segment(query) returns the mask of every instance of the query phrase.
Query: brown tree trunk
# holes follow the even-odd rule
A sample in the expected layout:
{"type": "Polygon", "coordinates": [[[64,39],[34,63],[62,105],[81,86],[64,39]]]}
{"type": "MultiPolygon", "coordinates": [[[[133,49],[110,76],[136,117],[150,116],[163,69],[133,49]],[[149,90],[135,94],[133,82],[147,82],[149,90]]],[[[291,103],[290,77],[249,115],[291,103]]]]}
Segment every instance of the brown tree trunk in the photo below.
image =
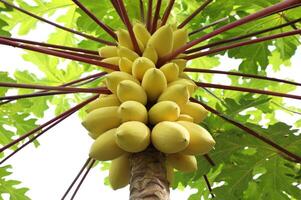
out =
{"type": "Polygon", "coordinates": [[[158,151],[154,147],[149,147],[146,151],[134,154],[130,158],[131,169],[130,190],[130,200],[169,200],[169,183],[167,179],[165,160],[166,159],[164,154],[158,151]]]}

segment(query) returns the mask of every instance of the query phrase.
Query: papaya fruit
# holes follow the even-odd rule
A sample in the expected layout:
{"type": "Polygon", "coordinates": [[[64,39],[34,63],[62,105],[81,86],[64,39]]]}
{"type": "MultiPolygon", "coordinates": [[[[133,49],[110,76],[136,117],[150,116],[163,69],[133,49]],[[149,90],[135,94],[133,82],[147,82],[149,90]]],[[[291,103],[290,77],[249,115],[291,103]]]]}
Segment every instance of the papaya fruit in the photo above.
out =
{"type": "Polygon", "coordinates": [[[194,119],[194,122],[198,124],[202,122],[207,116],[208,115],[208,111],[201,105],[197,103],[192,102],[188,102],[187,104],[182,107],[181,112],[182,114],[186,114],[190,116],[194,119]]]}
{"type": "Polygon", "coordinates": [[[102,60],[102,62],[114,65],[118,66],[119,64],[120,57],[109,57],[111,58],[106,58],[102,60]]]}
{"type": "Polygon", "coordinates": [[[107,95],[102,95],[102,93],[99,97],[99,98],[88,104],[88,108],[86,110],[88,113],[96,109],[105,107],[116,106],[120,106],[121,103],[120,102],[118,98],[115,94],[107,95]]]}
{"type": "Polygon", "coordinates": [[[119,99],[121,102],[130,101],[137,101],[143,104],[144,105],[146,105],[147,101],[147,95],[143,88],[138,84],[133,81],[129,80],[125,80],[120,82],[117,88],[117,95],[119,99]]]}
{"type": "Polygon", "coordinates": [[[186,114],[180,114],[178,119],[176,120],[179,121],[185,121],[194,122],[194,119],[190,116],[186,114]]]}
{"type": "Polygon", "coordinates": [[[155,68],[150,68],[152,69],[148,69],[145,73],[142,80],[142,84],[141,84],[147,95],[149,101],[153,102],[157,100],[157,99],[161,94],[167,87],[167,83],[166,79],[164,75],[160,70],[155,68]]]}
{"type": "Polygon", "coordinates": [[[164,65],[163,65],[160,69],[164,74],[168,83],[174,81],[178,79],[179,75],[179,67],[174,63],[168,63],[164,65]]]}
{"type": "Polygon", "coordinates": [[[125,154],[113,160],[112,161],[110,165],[109,172],[109,182],[113,190],[117,190],[124,187],[128,185],[130,180],[131,172],[129,159],[129,155],[127,154],[125,154]]]}
{"type": "Polygon", "coordinates": [[[129,80],[133,81],[137,83],[139,83],[139,81],[138,81],[129,74],[124,72],[116,71],[114,71],[106,76],[105,83],[107,87],[113,94],[117,94],[117,88],[120,82],[124,80],[129,80]]]}
{"type": "Polygon", "coordinates": [[[132,61],[132,62],[138,58],[139,58],[139,55],[135,52],[134,51],[122,46],[119,46],[118,49],[118,56],[120,57],[124,57],[132,61]]]}
{"type": "Polygon", "coordinates": [[[189,144],[190,137],[189,133],[184,127],[179,124],[175,122],[164,121],[157,124],[153,129],[151,133],[151,141],[155,148],[164,153],[170,154],[172,153],[176,153],[184,150],[189,144]]]}
{"type": "Polygon", "coordinates": [[[150,45],[148,45],[143,53],[143,57],[145,57],[149,59],[155,64],[156,64],[158,60],[158,56],[156,50],[150,45]]]}
{"type": "MultiPolygon", "coordinates": [[[[120,46],[123,46],[131,50],[134,50],[133,44],[130,36],[128,32],[129,31],[127,31],[123,29],[119,29],[117,32],[117,36],[118,42],[120,46]]],[[[144,47],[141,41],[140,42],[138,38],[137,41],[137,42],[140,49],[142,52],[144,49],[144,47]]]]}
{"type": "Polygon", "coordinates": [[[144,150],[149,146],[150,142],[150,131],[149,129],[144,123],[136,121],[130,121],[122,124],[117,128],[116,135],[116,142],[118,146],[122,149],[127,152],[135,153],[140,152],[144,150]]]}
{"type": "Polygon", "coordinates": [[[121,57],[119,60],[119,67],[120,71],[125,72],[129,74],[133,73],[132,72],[132,68],[133,62],[127,58],[125,57],[121,57]]]}
{"type": "Polygon", "coordinates": [[[173,32],[173,51],[183,46],[187,43],[188,39],[188,30],[183,28],[184,29],[179,29],[173,32]]]}
{"type": "Polygon", "coordinates": [[[166,176],[170,186],[172,185],[174,177],[174,168],[170,165],[172,164],[166,163],[166,176]]]}
{"type": "Polygon", "coordinates": [[[177,64],[177,65],[179,69],[179,73],[182,73],[186,67],[187,63],[187,60],[183,59],[173,59],[171,62],[175,64],[177,64]]]}
{"type": "Polygon", "coordinates": [[[104,58],[117,57],[118,55],[118,48],[115,46],[103,46],[105,47],[101,47],[98,52],[99,52],[100,57],[104,58]]]}
{"type": "Polygon", "coordinates": [[[99,108],[90,112],[83,121],[82,124],[90,133],[90,136],[94,139],[95,139],[100,135],[106,131],[113,128],[117,128],[120,124],[121,122],[117,112],[119,107],[117,106],[113,106],[111,107],[107,107],[99,108]]]}
{"type": "Polygon", "coordinates": [[[115,159],[126,153],[126,152],[119,147],[116,143],[115,138],[117,136],[115,136],[117,129],[115,128],[107,131],[101,135],[95,140],[90,149],[89,156],[90,157],[96,160],[101,161],[106,161],[115,159]]]}
{"type": "Polygon", "coordinates": [[[155,64],[149,59],[145,57],[139,57],[141,58],[137,58],[133,63],[132,69],[132,73],[135,78],[140,81],[142,80],[144,75],[147,70],[151,68],[155,68],[155,64]]]}
{"type": "Polygon", "coordinates": [[[161,27],[151,36],[151,37],[148,42],[148,45],[150,45],[154,47],[157,53],[159,58],[161,58],[168,54],[172,52],[173,44],[173,31],[170,25],[165,25],[161,27]]]}
{"type": "Polygon", "coordinates": [[[136,101],[125,101],[125,102],[121,104],[118,110],[118,115],[120,116],[122,124],[123,122],[132,121],[139,121],[146,124],[148,120],[148,114],[147,110],[144,105],[136,101]]]}
{"type": "Polygon", "coordinates": [[[189,93],[188,89],[186,85],[176,84],[175,84],[168,87],[167,87],[159,97],[158,100],[158,102],[163,101],[172,101],[176,103],[177,103],[180,108],[185,105],[186,105],[189,99],[189,93]]]}
{"type": "Polygon", "coordinates": [[[181,152],[182,154],[191,155],[202,155],[206,154],[214,147],[215,143],[215,141],[207,130],[197,124],[191,122],[183,121],[178,121],[177,123],[181,125],[186,129],[187,129],[190,135],[190,142],[188,146],[181,152]]]}
{"type": "Polygon", "coordinates": [[[176,153],[178,154],[170,154],[167,156],[167,160],[171,165],[174,168],[180,171],[185,172],[193,172],[197,170],[197,161],[195,157],[196,156],[190,155],[184,155],[180,153],[176,153]]]}
{"type": "Polygon", "coordinates": [[[165,121],[176,121],[179,117],[180,113],[180,109],[178,105],[174,102],[170,101],[162,101],[152,106],[152,107],[149,111],[149,120],[150,124],[154,125],[160,122],[165,121]]]}
{"type": "Polygon", "coordinates": [[[140,23],[135,23],[133,26],[133,31],[137,39],[142,42],[143,45],[146,46],[151,36],[147,29],[146,29],[145,25],[144,25],[140,23]]]}
{"type": "Polygon", "coordinates": [[[169,83],[168,86],[168,87],[174,85],[179,84],[186,85],[190,95],[191,97],[197,89],[198,88],[196,84],[191,80],[189,79],[180,78],[174,81],[169,83]]]}

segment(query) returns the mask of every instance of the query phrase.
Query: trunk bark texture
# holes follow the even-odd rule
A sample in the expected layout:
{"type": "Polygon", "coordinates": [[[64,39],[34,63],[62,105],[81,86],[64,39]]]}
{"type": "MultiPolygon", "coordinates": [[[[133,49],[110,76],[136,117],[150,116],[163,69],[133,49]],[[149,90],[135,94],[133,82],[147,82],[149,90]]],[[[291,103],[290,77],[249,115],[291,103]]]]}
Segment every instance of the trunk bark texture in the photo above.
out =
{"type": "Polygon", "coordinates": [[[166,169],[166,165],[165,163],[166,159],[164,154],[158,151],[154,147],[149,147],[146,151],[134,154],[130,158],[131,169],[130,190],[130,200],[169,200],[169,183],[167,179],[166,169]]]}

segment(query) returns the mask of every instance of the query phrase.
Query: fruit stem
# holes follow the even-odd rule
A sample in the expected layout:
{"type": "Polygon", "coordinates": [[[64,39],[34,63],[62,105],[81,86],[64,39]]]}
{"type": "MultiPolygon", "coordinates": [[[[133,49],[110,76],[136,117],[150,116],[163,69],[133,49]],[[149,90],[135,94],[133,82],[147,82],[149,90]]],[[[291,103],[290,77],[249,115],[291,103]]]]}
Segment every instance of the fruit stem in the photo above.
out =
{"type": "Polygon", "coordinates": [[[190,60],[194,59],[208,55],[216,53],[223,51],[229,50],[235,48],[245,46],[262,42],[275,39],[280,38],[286,37],[299,34],[301,33],[301,28],[300,30],[296,30],[283,33],[275,34],[276,35],[267,36],[255,39],[252,39],[250,40],[237,43],[226,46],[220,47],[210,50],[202,52],[192,54],[187,56],[181,57],[183,59],[190,60]]]}
{"type": "Polygon", "coordinates": [[[25,49],[42,53],[55,56],[72,60],[84,62],[90,64],[91,64],[113,70],[119,70],[118,67],[118,66],[107,63],[102,62],[97,60],[86,58],[85,58],[81,56],[69,55],[71,54],[56,51],[49,49],[40,47],[36,47],[31,45],[24,44],[6,39],[2,38],[0,38],[0,44],[11,46],[19,48],[25,49]]]}
{"type": "Polygon", "coordinates": [[[238,20],[226,25],[219,28],[197,39],[192,41],[181,47],[177,49],[173,52],[166,56],[162,58],[158,61],[160,65],[161,65],[172,59],[176,57],[182,53],[186,50],[204,41],[229,30],[252,21],[266,16],[272,14],[279,12],[290,7],[293,7],[297,5],[300,5],[300,0],[285,0],[285,1],[278,3],[274,5],[261,10],[253,14],[251,14],[238,20]]]}
{"type": "Polygon", "coordinates": [[[297,95],[288,94],[276,92],[262,90],[256,89],[247,88],[235,86],[231,86],[214,84],[209,83],[195,82],[197,86],[202,87],[208,88],[212,88],[228,90],[246,92],[268,95],[282,97],[294,99],[301,100],[301,96],[297,95]]]}
{"type": "Polygon", "coordinates": [[[215,163],[211,157],[207,154],[205,154],[204,157],[209,163],[211,166],[215,166],[215,163]]]}
{"type": "Polygon", "coordinates": [[[221,74],[237,76],[241,76],[245,78],[252,78],[265,80],[279,82],[285,83],[298,86],[301,86],[301,83],[299,83],[291,81],[275,78],[267,77],[259,75],[251,74],[242,73],[238,72],[227,71],[215,70],[208,69],[194,68],[185,68],[184,72],[198,72],[202,73],[217,74],[221,74]]]}
{"type": "Polygon", "coordinates": [[[179,25],[178,24],[178,29],[180,29],[184,27],[186,25],[195,17],[209,5],[213,0],[207,0],[201,5],[199,6],[201,7],[199,7],[189,16],[179,25]]]}
{"type": "Polygon", "coordinates": [[[186,51],[184,52],[188,54],[192,53],[206,49],[220,45],[228,43],[237,41],[243,39],[253,37],[267,32],[279,29],[284,27],[289,26],[301,21],[301,18],[299,18],[297,19],[292,21],[279,25],[266,29],[251,33],[240,36],[227,39],[216,42],[199,47],[195,48],[186,51]]]}
{"type": "Polygon", "coordinates": [[[119,5],[122,16],[124,20],[124,24],[125,24],[127,28],[133,45],[135,52],[139,54],[140,56],[142,53],[139,47],[138,42],[135,35],[133,31],[132,25],[130,21],[124,4],[123,0],[117,0],[118,5],[119,5]]]}
{"type": "Polygon", "coordinates": [[[262,136],[255,131],[236,121],[219,112],[213,108],[200,101],[196,100],[195,98],[191,98],[192,101],[201,105],[207,110],[212,113],[216,115],[235,126],[258,139],[271,146],[288,156],[292,158],[298,162],[299,163],[301,163],[301,157],[291,152],[275,143],[269,139],[263,136],[262,136]]]}
{"type": "Polygon", "coordinates": [[[32,13],[26,10],[16,6],[10,3],[3,0],[0,0],[2,3],[17,10],[34,18],[39,20],[56,27],[58,28],[74,34],[79,35],[85,38],[102,43],[104,44],[113,46],[117,44],[105,40],[98,38],[97,38],[93,36],[85,34],[80,32],[63,26],[48,20],[32,13]]]}
{"type": "Polygon", "coordinates": [[[207,176],[208,175],[203,175],[203,177],[205,181],[206,184],[211,196],[211,198],[214,198],[215,196],[213,193],[211,185],[207,176]]]}
{"type": "Polygon", "coordinates": [[[77,0],[71,0],[83,11],[95,22],[105,31],[115,40],[117,40],[117,36],[112,29],[112,28],[105,24],[100,20],[90,11],[82,4],[77,0]]]}
{"type": "Polygon", "coordinates": [[[67,191],[66,191],[61,199],[62,200],[64,200],[72,188],[83,172],[84,170],[88,165],[92,159],[90,158],[88,158],[78,173],[75,178],[72,182],[70,186],[68,187],[67,191]]]}
{"type": "Polygon", "coordinates": [[[152,0],[148,0],[148,4],[147,17],[147,21],[146,25],[147,29],[150,33],[151,30],[152,18],[152,8],[153,2],[152,0]]]}
{"type": "Polygon", "coordinates": [[[45,127],[49,125],[67,115],[75,111],[77,111],[89,103],[93,101],[98,98],[98,95],[96,95],[86,100],[70,109],[55,117],[41,125],[32,130],[25,134],[14,140],[8,144],[1,147],[0,152],[1,153],[7,149],[11,147],[21,141],[37,132],[41,130],[45,127]]]}
{"type": "Polygon", "coordinates": [[[160,15],[160,11],[162,2],[162,0],[157,0],[157,2],[154,16],[153,21],[152,27],[151,30],[151,34],[155,32],[157,28],[158,20],[160,16],[158,15],[160,15]]]}
{"type": "Polygon", "coordinates": [[[202,31],[207,29],[220,23],[227,21],[229,18],[230,17],[225,17],[223,18],[222,18],[211,23],[207,25],[203,26],[200,28],[195,30],[190,33],[189,32],[189,36],[191,36],[202,31]]]}
{"type": "Polygon", "coordinates": [[[84,49],[72,47],[63,46],[59,45],[44,43],[33,41],[16,38],[15,38],[0,36],[0,38],[2,38],[18,42],[26,43],[29,44],[42,46],[47,47],[58,49],[67,50],[78,52],[80,52],[94,55],[98,55],[100,54],[96,51],[84,49]]]}
{"type": "Polygon", "coordinates": [[[144,4],[142,0],[139,0],[139,4],[140,14],[141,22],[144,23],[145,23],[145,9],[144,4]]]}
{"type": "Polygon", "coordinates": [[[95,162],[95,160],[93,159],[87,169],[79,183],[74,192],[71,198],[69,199],[72,200],[74,199],[82,184],[86,178],[88,174],[93,166],[95,162]]]}
{"type": "Polygon", "coordinates": [[[175,2],[175,0],[170,0],[168,5],[163,15],[162,20],[161,26],[164,26],[166,23],[170,15],[170,14],[175,2]]]}

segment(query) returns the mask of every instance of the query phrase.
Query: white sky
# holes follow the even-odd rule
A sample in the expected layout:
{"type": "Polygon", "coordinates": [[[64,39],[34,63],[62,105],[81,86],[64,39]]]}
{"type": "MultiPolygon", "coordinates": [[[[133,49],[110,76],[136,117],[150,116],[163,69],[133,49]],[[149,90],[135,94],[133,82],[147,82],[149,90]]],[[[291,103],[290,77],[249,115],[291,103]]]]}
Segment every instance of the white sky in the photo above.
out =
{"type": "MultiPolygon", "coordinates": [[[[14,166],[14,173],[11,177],[23,182],[22,185],[30,188],[28,195],[34,200],[49,200],[60,199],[67,188],[83,164],[87,157],[92,140],[88,137],[87,132],[81,125],[79,119],[74,115],[49,131],[39,139],[41,146],[37,149],[32,146],[26,147],[6,163],[14,166]]],[[[116,191],[113,190],[103,184],[104,177],[107,176],[107,172],[101,172],[98,168],[94,168],[90,173],[76,197],[76,199],[87,199],[91,200],[106,199],[128,199],[129,192],[127,188],[116,191]]],[[[13,48],[0,46],[0,51],[1,59],[0,71],[6,71],[13,72],[16,68],[23,69],[34,69],[35,67],[31,64],[23,61],[20,55],[23,51],[13,48]]],[[[292,60],[293,67],[287,68],[280,73],[274,73],[270,76],[285,78],[289,78],[301,82],[300,78],[301,70],[301,50],[300,48],[292,60]]],[[[176,200],[180,200],[187,199],[192,192],[188,189],[184,191],[171,191],[171,199],[176,200]]],[[[35,31],[25,38],[40,41],[44,41],[47,36],[42,31],[35,31]]],[[[300,116],[291,116],[279,111],[278,119],[292,123],[300,116]]],[[[229,70],[228,66],[237,66],[237,62],[229,59],[222,58],[223,67],[218,69],[229,70]]],[[[214,79],[215,83],[221,83],[226,80],[220,76],[214,79]]],[[[45,115],[45,120],[50,119],[53,113],[50,111],[45,115]]],[[[45,28],[49,29],[48,26],[39,25],[39,30],[43,30],[45,28]]],[[[297,101],[286,100],[293,105],[297,105],[297,101]]],[[[295,94],[301,94],[301,89],[295,92],[295,94]]]]}

